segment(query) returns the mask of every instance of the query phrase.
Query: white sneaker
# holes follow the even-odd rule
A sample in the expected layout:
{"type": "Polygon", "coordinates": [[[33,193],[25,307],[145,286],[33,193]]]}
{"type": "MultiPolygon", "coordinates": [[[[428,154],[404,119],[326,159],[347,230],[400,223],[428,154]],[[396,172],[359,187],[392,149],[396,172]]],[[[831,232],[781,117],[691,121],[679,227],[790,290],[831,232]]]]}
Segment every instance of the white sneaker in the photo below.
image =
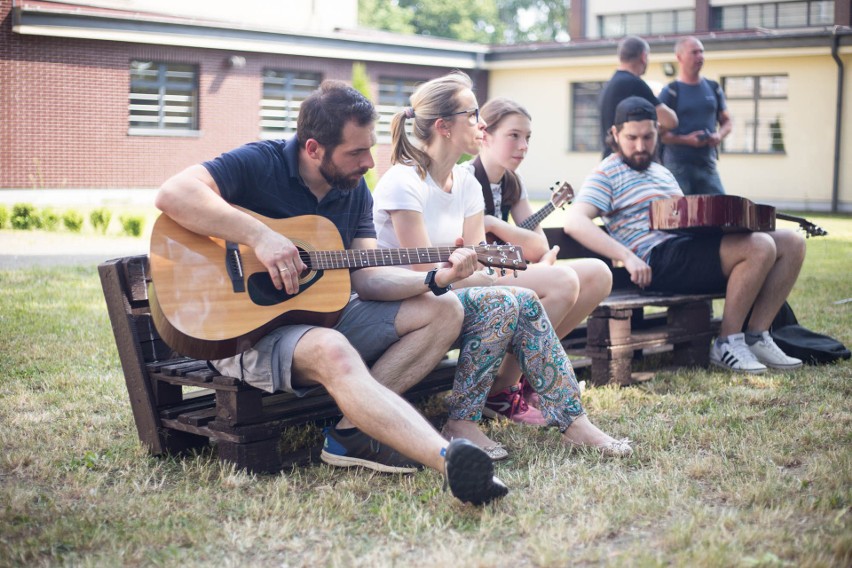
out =
{"type": "Polygon", "coordinates": [[[800,359],[788,356],[779,348],[772,338],[768,331],[763,331],[761,339],[756,343],[748,347],[759,361],[769,368],[787,370],[800,368],[803,363],[800,359]]]}
{"type": "Polygon", "coordinates": [[[759,361],[746,343],[744,333],[728,335],[727,342],[723,343],[714,342],[710,352],[710,362],[715,365],[733,371],[738,371],[747,373],[758,374],[765,372],[767,367],[759,361]]]}

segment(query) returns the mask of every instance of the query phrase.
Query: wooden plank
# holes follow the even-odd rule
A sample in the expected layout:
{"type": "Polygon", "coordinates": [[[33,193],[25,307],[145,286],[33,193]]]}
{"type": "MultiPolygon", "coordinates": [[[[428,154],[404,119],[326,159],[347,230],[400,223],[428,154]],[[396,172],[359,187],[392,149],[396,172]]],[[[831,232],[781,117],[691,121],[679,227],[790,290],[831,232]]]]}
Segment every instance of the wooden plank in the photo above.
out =
{"type": "Polygon", "coordinates": [[[157,413],[155,400],[148,378],[144,359],[139,346],[139,340],[131,313],[130,300],[125,292],[132,287],[126,280],[125,265],[135,259],[140,267],[139,256],[129,259],[116,259],[102,263],[98,268],[102,286],[131,405],[140,440],[152,454],[162,454],[166,449],[166,444],[160,434],[161,424],[157,413]]]}

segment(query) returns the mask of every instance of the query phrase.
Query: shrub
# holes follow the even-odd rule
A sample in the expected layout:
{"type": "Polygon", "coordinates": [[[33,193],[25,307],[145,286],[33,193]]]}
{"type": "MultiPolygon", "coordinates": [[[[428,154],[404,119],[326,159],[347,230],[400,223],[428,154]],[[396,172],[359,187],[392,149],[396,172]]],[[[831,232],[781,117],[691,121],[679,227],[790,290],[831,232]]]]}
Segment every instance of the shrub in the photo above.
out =
{"type": "Polygon", "coordinates": [[[13,204],[11,219],[11,225],[13,229],[25,230],[29,230],[36,228],[40,225],[40,219],[37,210],[34,205],[26,203],[13,204]]]}
{"type": "Polygon", "coordinates": [[[75,210],[69,210],[64,213],[62,217],[63,223],[64,225],[69,231],[77,233],[81,232],[84,221],[83,216],[75,210]]]}
{"type": "Polygon", "coordinates": [[[99,208],[92,211],[90,215],[90,221],[94,229],[102,234],[105,234],[111,219],[112,214],[107,208],[99,208]]]}
{"type": "Polygon", "coordinates": [[[138,237],[141,235],[144,224],[144,218],[141,216],[126,215],[128,216],[121,215],[120,219],[122,226],[122,230],[125,235],[138,237]]]}
{"type": "Polygon", "coordinates": [[[39,228],[49,231],[54,231],[57,229],[60,219],[59,215],[55,211],[50,208],[44,208],[39,216],[39,228]]]}
{"type": "Polygon", "coordinates": [[[9,212],[5,205],[0,204],[0,229],[6,228],[5,227],[9,217],[9,212]]]}

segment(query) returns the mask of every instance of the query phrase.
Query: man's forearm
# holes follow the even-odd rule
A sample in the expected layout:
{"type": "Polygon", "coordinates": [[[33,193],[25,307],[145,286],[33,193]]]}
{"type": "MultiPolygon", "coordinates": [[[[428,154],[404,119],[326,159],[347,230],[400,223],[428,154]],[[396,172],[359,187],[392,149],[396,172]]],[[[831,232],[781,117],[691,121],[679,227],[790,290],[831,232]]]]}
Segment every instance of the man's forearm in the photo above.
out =
{"type": "Polygon", "coordinates": [[[586,248],[611,260],[623,262],[633,254],[630,250],[608,234],[590,219],[580,215],[569,215],[565,225],[564,232],[586,248]]]}
{"type": "Polygon", "coordinates": [[[424,283],[425,273],[399,267],[372,267],[355,270],[351,275],[353,288],[362,300],[383,301],[401,301],[428,292],[429,288],[424,283]]]}

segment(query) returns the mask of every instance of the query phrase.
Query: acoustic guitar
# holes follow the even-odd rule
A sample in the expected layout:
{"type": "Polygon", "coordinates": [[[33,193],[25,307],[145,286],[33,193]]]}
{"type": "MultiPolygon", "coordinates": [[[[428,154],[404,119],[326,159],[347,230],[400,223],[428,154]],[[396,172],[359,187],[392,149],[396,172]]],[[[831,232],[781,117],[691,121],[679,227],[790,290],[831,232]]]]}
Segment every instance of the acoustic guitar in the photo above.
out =
{"type": "MultiPolygon", "coordinates": [[[[540,209],[516,225],[522,229],[533,230],[548,216],[557,208],[559,208],[571,202],[575,196],[572,186],[567,182],[563,182],[555,191],[551,189],[552,193],[548,202],[540,209]]],[[[487,238],[488,242],[499,244],[506,244],[491,233],[488,233],[487,238]]]]}
{"type": "MultiPolygon", "coordinates": [[[[350,270],[364,267],[446,262],[456,247],[344,250],[340,233],[331,221],[323,217],[310,215],[284,219],[273,219],[240,209],[258,219],[293,242],[299,250],[300,258],[309,267],[300,276],[298,293],[291,295],[275,288],[267,269],[257,258],[250,247],[195,233],[186,229],[163,213],[154,224],[151,238],[149,302],[155,327],[164,341],[181,354],[201,359],[216,359],[231,356],[246,350],[271,330],[284,324],[301,323],[331,327],[351,297],[350,270]]],[[[526,264],[520,247],[508,245],[479,245],[465,248],[475,249],[479,263],[504,270],[524,270],[526,264]]]]}
{"type": "Polygon", "coordinates": [[[807,236],[823,236],[828,233],[822,228],[803,218],[777,212],[773,206],[754,203],[748,199],[742,197],[729,195],[693,195],[656,200],[651,203],[649,210],[650,229],[661,230],[703,232],[716,232],[775,231],[777,218],[798,223],[807,236]]]}

